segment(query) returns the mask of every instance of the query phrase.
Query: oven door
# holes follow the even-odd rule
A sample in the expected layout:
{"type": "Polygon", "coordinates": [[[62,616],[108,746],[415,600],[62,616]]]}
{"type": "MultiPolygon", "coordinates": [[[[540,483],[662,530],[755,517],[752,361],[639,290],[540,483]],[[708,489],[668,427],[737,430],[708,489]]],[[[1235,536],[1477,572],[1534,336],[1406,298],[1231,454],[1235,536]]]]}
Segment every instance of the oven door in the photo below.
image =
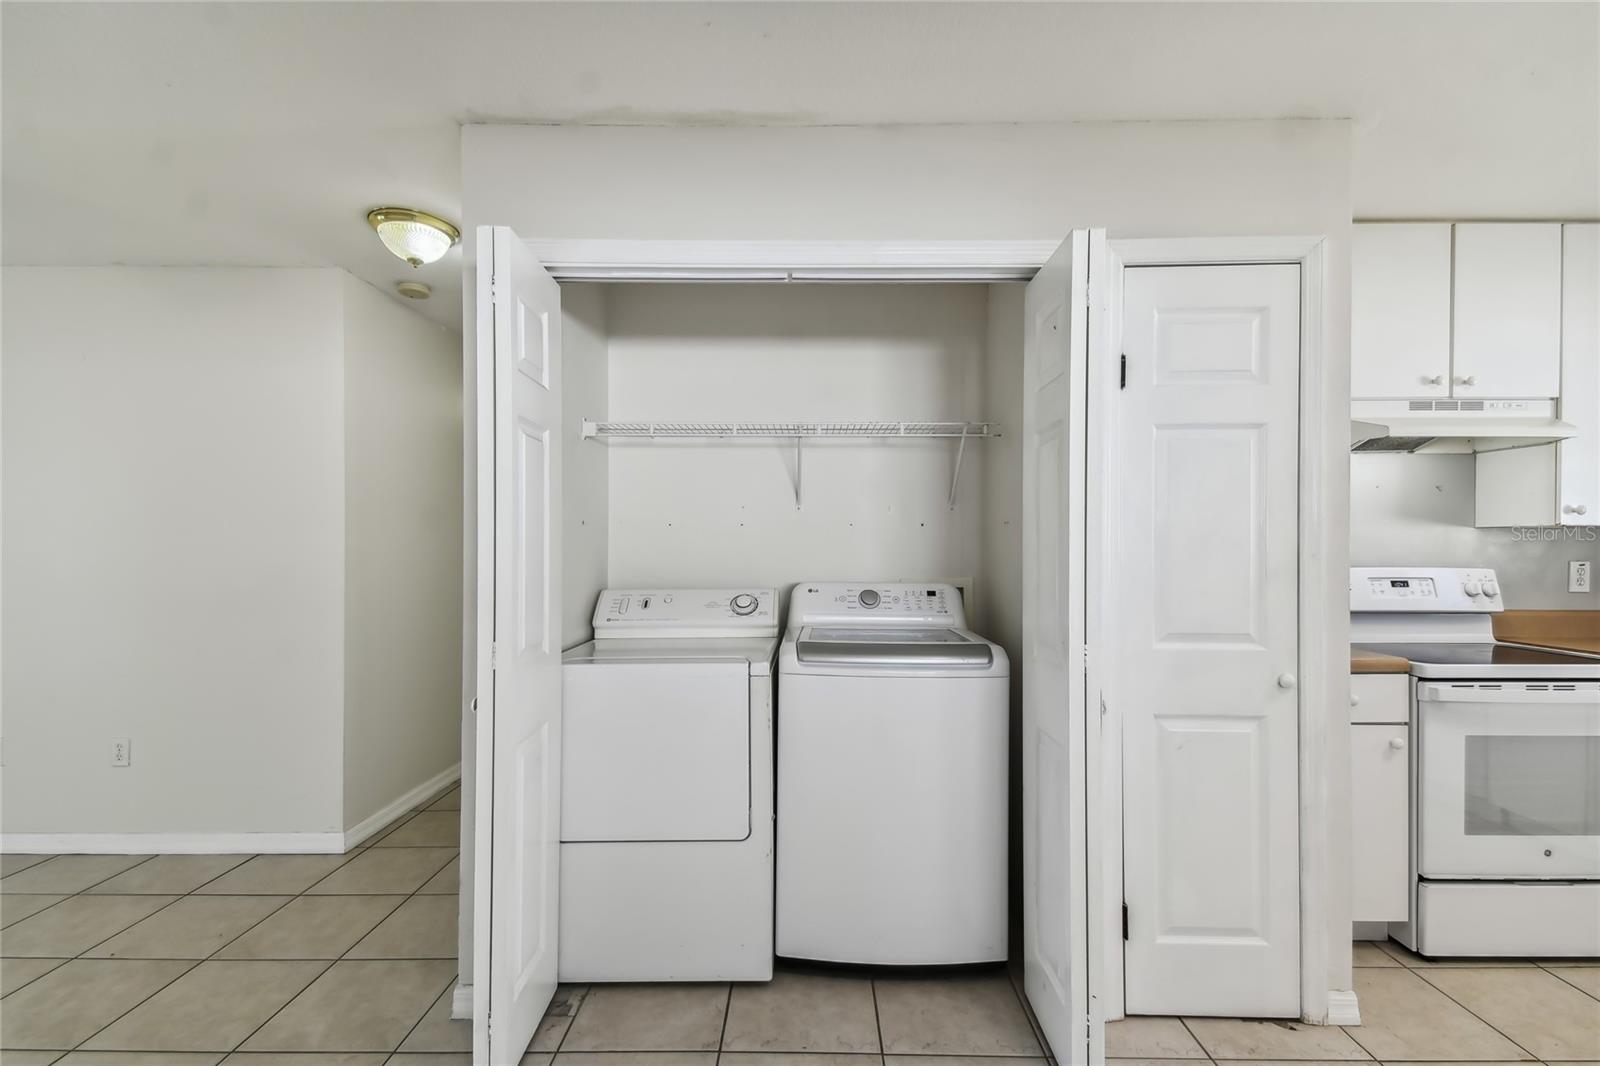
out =
{"type": "Polygon", "coordinates": [[[1427,879],[1600,879],[1600,682],[1545,683],[1527,682],[1422,682],[1417,685],[1418,758],[1418,874],[1427,879]]]}

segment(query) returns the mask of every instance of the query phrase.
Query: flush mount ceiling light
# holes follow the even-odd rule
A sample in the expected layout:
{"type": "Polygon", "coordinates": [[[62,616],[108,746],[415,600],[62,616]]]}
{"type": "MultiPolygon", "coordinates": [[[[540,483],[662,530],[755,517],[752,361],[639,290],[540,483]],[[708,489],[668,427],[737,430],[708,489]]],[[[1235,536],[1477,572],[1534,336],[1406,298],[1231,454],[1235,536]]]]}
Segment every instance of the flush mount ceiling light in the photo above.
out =
{"type": "Polygon", "coordinates": [[[381,207],[368,212],[367,220],[388,250],[414,267],[439,260],[460,240],[460,231],[455,225],[434,215],[413,209],[397,207],[381,207]]]}

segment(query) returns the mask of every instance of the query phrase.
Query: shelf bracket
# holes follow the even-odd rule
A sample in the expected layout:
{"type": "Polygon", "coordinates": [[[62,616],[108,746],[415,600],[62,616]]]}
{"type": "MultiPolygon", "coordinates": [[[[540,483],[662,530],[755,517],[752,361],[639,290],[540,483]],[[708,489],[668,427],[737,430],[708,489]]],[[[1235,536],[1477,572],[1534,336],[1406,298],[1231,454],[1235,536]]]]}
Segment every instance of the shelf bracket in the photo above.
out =
{"type": "Polygon", "coordinates": [[[795,477],[794,482],[795,506],[798,511],[802,506],[802,451],[803,437],[797,435],[794,440],[795,450],[795,477]]]}
{"type": "Polygon", "coordinates": [[[955,511],[957,498],[957,489],[968,433],[964,425],[958,442],[948,500],[948,510],[955,511]]]}

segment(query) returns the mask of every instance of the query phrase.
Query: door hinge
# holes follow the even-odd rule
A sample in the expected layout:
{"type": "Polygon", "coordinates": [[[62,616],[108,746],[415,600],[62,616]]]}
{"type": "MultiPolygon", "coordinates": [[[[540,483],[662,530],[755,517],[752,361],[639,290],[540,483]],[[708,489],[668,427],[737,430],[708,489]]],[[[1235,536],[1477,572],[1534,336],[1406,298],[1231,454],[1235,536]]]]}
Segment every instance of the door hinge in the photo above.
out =
{"type": "Polygon", "coordinates": [[[497,643],[491,643],[490,654],[490,667],[491,671],[497,669],[498,651],[497,643]]]}
{"type": "Polygon", "coordinates": [[[1120,363],[1120,379],[1119,388],[1125,390],[1127,386],[1127,380],[1128,360],[1126,354],[1122,353],[1120,363]]]}
{"type": "Polygon", "coordinates": [[[1126,942],[1129,938],[1129,910],[1128,906],[1125,902],[1122,906],[1122,939],[1126,942]]]}

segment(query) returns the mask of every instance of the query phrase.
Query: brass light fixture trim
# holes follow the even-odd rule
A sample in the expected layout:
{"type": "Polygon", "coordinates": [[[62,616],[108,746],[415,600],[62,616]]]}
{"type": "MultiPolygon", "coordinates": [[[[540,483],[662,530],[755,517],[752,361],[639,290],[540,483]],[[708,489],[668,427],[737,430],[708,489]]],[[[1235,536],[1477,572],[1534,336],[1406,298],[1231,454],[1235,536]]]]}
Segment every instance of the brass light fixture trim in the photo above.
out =
{"type": "Polygon", "coordinates": [[[394,206],[382,206],[369,211],[366,216],[368,223],[391,252],[414,267],[436,261],[460,240],[460,231],[456,225],[431,213],[414,209],[394,206]]]}

